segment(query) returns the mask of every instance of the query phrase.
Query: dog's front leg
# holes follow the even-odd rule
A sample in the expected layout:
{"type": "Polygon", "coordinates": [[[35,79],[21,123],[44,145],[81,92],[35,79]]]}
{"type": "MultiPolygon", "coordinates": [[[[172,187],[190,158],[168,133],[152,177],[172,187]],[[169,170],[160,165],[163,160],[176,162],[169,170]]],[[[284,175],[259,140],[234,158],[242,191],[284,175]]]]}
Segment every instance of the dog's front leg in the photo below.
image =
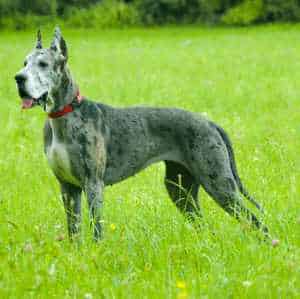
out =
{"type": "Polygon", "coordinates": [[[64,182],[60,182],[62,197],[66,214],[67,218],[68,231],[70,239],[73,240],[76,235],[80,232],[81,212],[81,197],[82,189],[73,185],[64,182]]]}
{"type": "Polygon", "coordinates": [[[102,231],[101,222],[102,214],[103,196],[104,186],[103,181],[97,181],[89,180],[86,184],[85,190],[88,202],[89,208],[89,214],[91,227],[93,228],[94,232],[94,240],[96,241],[100,239],[102,235],[102,231]]]}

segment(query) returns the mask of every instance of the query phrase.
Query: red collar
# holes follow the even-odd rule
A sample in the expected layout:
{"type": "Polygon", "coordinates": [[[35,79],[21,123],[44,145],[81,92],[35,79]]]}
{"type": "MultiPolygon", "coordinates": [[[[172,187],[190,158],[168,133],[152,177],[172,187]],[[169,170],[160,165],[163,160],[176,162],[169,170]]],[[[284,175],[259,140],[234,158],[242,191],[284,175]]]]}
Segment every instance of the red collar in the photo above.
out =
{"type": "MultiPolygon", "coordinates": [[[[74,109],[72,103],[65,106],[61,110],[54,112],[48,114],[48,117],[54,119],[54,118],[58,118],[67,114],[74,111],[74,109]]],[[[76,99],[78,103],[82,103],[80,102],[84,99],[83,98],[80,94],[79,90],[78,89],[75,100],[76,99]]]]}

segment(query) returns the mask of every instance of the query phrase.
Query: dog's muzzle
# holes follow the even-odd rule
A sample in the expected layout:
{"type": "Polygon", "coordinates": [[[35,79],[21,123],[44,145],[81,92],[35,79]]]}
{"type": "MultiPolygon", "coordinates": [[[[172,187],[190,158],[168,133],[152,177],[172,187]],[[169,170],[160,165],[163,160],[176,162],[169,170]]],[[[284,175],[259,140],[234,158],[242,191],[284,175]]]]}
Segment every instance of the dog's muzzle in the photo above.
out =
{"type": "Polygon", "coordinates": [[[25,83],[27,79],[26,75],[25,75],[21,73],[15,76],[15,78],[18,88],[19,96],[21,97],[22,101],[22,106],[21,104],[22,109],[29,109],[35,106],[36,105],[45,105],[46,99],[47,101],[48,92],[43,93],[39,98],[35,98],[30,95],[26,90],[25,85],[25,83]]]}
{"type": "Polygon", "coordinates": [[[22,109],[29,109],[37,105],[45,106],[44,105],[47,99],[48,93],[49,92],[45,92],[43,95],[38,98],[34,98],[29,96],[21,96],[22,100],[22,106],[21,104],[22,109]]]}

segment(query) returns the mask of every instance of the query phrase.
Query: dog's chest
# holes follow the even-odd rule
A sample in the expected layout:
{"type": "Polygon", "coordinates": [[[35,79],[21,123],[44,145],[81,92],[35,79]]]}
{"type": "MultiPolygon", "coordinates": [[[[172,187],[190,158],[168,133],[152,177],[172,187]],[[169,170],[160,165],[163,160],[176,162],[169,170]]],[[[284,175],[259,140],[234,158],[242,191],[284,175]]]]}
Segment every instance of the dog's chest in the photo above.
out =
{"type": "Polygon", "coordinates": [[[72,173],[71,162],[70,156],[67,149],[66,145],[58,141],[54,138],[52,141],[51,145],[47,148],[47,152],[46,152],[49,164],[56,176],[61,179],[65,181],[75,185],[79,185],[79,181],[76,179],[72,173]]]}

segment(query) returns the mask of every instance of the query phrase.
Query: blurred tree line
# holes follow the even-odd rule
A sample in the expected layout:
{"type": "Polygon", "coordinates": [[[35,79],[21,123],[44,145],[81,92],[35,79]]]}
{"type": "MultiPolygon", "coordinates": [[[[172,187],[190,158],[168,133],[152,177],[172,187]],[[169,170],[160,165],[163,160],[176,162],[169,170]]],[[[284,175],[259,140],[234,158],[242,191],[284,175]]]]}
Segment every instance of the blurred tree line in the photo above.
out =
{"type": "Polygon", "coordinates": [[[70,25],[85,27],[122,25],[139,24],[189,23],[220,23],[232,25],[247,25],[255,23],[265,22],[284,21],[292,22],[300,20],[300,0],[0,0],[0,26],[4,27],[9,23],[9,19],[11,24],[18,24],[20,28],[24,27],[35,20],[39,23],[42,17],[48,21],[52,18],[60,18],[70,25]]]}

